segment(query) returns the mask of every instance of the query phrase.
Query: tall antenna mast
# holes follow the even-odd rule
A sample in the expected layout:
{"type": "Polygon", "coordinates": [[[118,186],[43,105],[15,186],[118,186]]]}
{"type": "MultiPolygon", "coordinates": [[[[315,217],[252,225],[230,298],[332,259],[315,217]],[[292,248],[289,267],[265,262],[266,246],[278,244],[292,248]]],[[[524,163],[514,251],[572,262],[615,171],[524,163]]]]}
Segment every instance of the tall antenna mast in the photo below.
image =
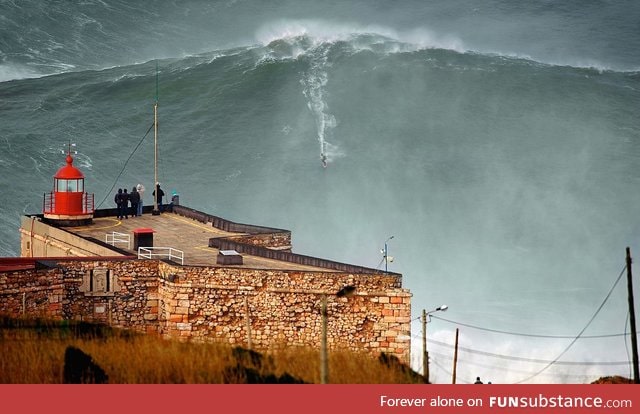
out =
{"type": "Polygon", "coordinates": [[[157,114],[158,106],[158,62],[156,59],[156,93],[154,107],[154,196],[153,194],[154,201],[152,215],[159,215],[160,213],[157,202],[159,189],[158,186],[158,112],[157,114]]]}

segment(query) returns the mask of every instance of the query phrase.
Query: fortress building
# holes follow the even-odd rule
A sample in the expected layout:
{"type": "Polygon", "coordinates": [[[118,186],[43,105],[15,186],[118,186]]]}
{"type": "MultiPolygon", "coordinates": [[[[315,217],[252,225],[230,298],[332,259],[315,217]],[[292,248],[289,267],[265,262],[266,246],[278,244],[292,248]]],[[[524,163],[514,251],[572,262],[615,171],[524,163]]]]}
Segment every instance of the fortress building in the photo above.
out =
{"type": "Polygon", "coordinates": [[[286,346],[320,347],[323,303],[326,303],[328,347],[392,354],[409,364],[410,356],[411,293],[402,287],[402,275],[293,253],[290,231],[233,222],[178,204],[158,215],[152,214],[152,206],[146,206],[142,216],[118,221],[116,209],[94,210],[93,195],[85,193],[83,174],[72,165],[73,159],[69,153],[63,167],[55,174],[53,192],[45,194],[42,213],[24,216],[21,223],[21,258],[0,258],[0,314],[15,316],[40,316],[57,319],[82,320],[192,341],[221,341],[263,350],[286,346]]]}

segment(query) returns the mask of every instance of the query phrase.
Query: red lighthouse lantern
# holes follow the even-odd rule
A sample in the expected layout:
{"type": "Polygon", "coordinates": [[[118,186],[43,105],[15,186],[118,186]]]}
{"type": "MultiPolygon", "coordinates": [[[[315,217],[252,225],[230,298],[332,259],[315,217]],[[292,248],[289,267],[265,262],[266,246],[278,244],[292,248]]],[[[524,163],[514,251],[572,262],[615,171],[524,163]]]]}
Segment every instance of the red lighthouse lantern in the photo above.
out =
{"type": "Polygon", "coordinates": [[[66,158],[66,165],[60,168],[54,176],[54,182],[53,191],[44,195],[43,210],[44,216],[47,220],[52,221],[62,226],[76,226],[90,224],[92,221],[94,209],[94,198],[93,194],[87,194],[84,190],[84,175],[80,170],[73,166],[73,158],[69,152],[66,158]]]}

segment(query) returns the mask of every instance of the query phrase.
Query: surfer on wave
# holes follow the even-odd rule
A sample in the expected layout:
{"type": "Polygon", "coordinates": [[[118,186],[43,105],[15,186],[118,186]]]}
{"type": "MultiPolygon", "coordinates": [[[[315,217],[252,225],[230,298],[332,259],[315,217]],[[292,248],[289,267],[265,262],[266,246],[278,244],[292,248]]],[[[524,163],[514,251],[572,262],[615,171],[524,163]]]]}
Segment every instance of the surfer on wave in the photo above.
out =
{"type": "Polygon", "coordinates": [[[323,152],[321,155],[321,160],[323,168],[326,168],[327,166],[327,158],[325,154],[323,152]]]}

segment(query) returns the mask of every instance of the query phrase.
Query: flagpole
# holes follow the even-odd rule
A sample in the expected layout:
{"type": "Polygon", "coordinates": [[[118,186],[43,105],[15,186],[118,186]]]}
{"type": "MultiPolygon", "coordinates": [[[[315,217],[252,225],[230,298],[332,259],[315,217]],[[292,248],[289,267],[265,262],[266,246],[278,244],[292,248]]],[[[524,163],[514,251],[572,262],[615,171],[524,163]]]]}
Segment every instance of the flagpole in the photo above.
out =
{"type": "Polygon", "coordinates": [[[159,215],[160,213],[158,203],[158,190],[159,192],[158,183],[158,112],[157,114],[158,106],[158,63],[156,60],[156,93],[154,107],[154,190],[153,195],[154,201],[152,215],[159,215]]]}

